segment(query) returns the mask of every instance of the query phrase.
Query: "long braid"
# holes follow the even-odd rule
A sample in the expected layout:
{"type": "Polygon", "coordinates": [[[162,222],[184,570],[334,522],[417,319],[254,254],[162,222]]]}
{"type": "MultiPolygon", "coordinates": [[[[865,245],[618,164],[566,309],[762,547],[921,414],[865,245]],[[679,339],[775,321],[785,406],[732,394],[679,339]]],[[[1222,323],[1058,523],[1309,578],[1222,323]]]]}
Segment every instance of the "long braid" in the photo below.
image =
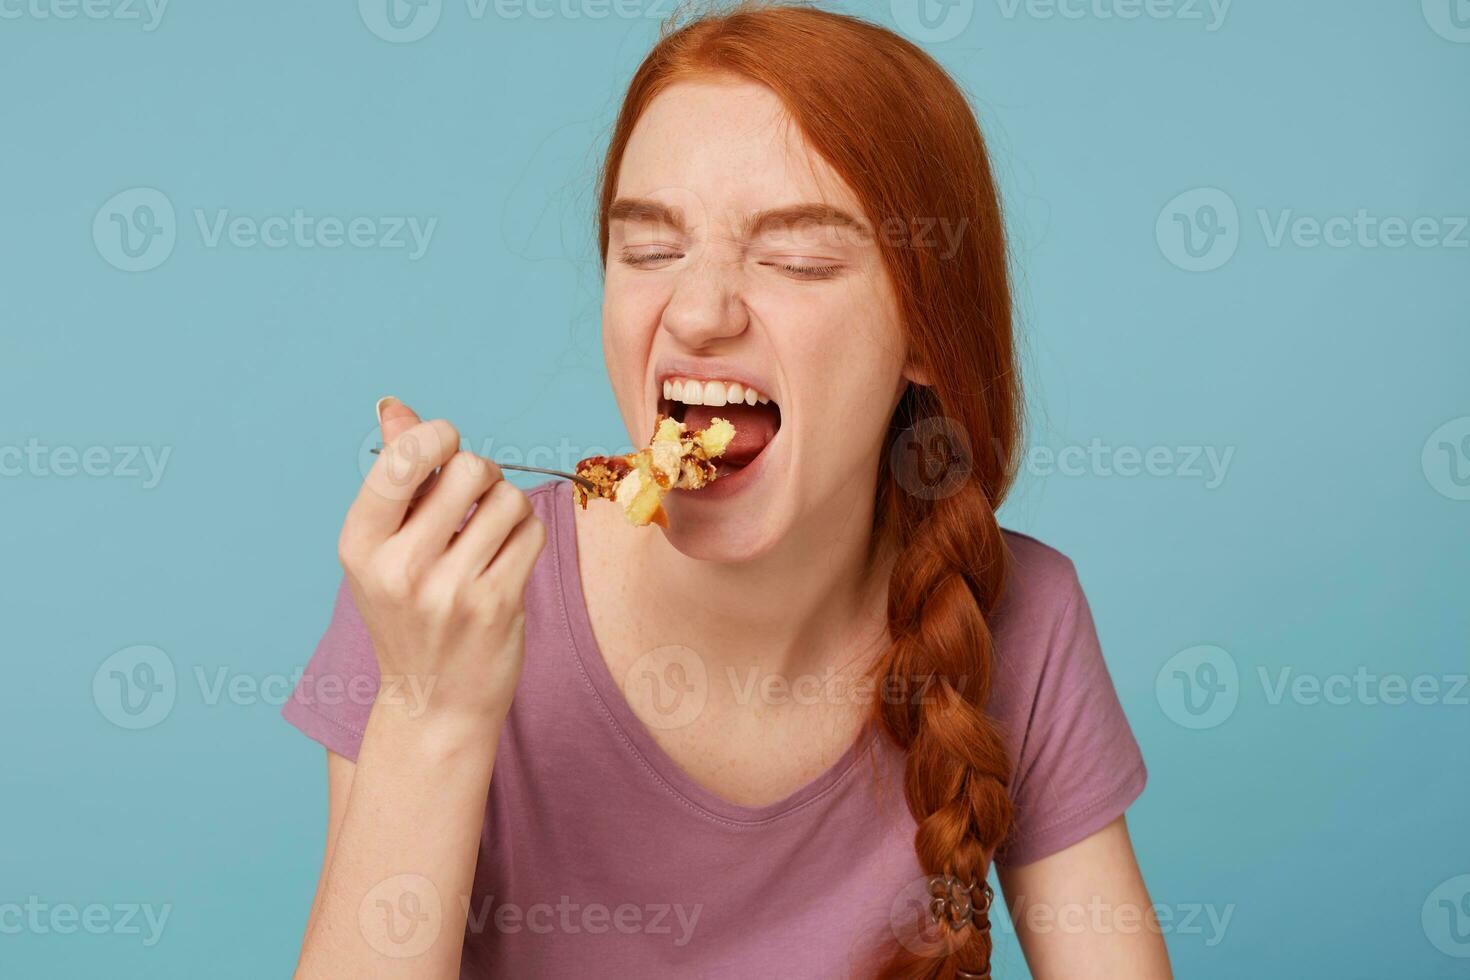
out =
{"type": "MultiPolygon", "coordinates": [[[[895,537],[898,552],[889,585],[888,618],[891,644],[873,667],[880,690],[914,691],[914,696],[875,699],[876,725],[906,753],[904,788],[906,802],[916,822],[915,851],[924,872],[976,886],[968,897],[978,906],[986,900],[985,879],[990,859],[1011,825],[1012,808],[1007,789],[1011,766],[1001,730],[984,712],[991,686],[993,641],[988,622],[1003,589],[1006,571],[1005,548],[997,518],[977,476],[975,462],[966,454],[958,459],[918,460],[918,467],[960,467],[951,490],[933,496],[910,492],[890,470],[880,492],[879,526],[895,537]]],[[[932,932],[923,948],[906,940],[878,975],[879,979],[955,977],[960,972],[987,977],[992,946],[988,917],[980,907],[957,923],[941,913],[932,920],[932,932]]]]}

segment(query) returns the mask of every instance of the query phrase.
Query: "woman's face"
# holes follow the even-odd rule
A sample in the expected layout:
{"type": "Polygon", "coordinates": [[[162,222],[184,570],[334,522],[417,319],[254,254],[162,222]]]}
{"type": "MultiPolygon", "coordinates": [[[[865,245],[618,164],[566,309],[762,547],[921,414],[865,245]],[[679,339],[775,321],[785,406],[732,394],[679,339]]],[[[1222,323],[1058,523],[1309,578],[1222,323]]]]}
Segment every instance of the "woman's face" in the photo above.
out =
{"type": "Polygon", "coordinates": [[[699,428],[712,417],[728,418],[738,432],[715,483],[698,491],[673,491],[666,500],[669,541],[692,558],[744,561],[765,553],[794,529],[835,529],[834,521],[866,515],[875,487],[879,451],[905,379],[904,350],[892,288],[881,262],[874,232],[853,192],[808,145],[771,90],[747,81],[722,78],[675,84],[650,103],[635,128],[622,160],[611,214],[603,310],[604,353],[614,393],[634,445],[646,445],[660,410],[699,428]]]}

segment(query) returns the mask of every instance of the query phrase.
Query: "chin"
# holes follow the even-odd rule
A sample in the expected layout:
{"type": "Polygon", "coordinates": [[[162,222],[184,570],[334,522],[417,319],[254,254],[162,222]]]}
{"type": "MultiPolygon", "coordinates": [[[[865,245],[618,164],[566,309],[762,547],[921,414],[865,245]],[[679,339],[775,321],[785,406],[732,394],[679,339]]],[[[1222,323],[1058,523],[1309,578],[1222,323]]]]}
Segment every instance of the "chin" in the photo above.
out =
{"type": "Polygon", "coordinates": [[[690,501],[665,502],[669,515],[669,526],[661,530],[669,544],[687,557],[698,560],[721,563],[740,563],[755,560],[771,551],[782,538],[781,523],[767,510],[732,517],[723,510],[701,508],[690,501]]]}

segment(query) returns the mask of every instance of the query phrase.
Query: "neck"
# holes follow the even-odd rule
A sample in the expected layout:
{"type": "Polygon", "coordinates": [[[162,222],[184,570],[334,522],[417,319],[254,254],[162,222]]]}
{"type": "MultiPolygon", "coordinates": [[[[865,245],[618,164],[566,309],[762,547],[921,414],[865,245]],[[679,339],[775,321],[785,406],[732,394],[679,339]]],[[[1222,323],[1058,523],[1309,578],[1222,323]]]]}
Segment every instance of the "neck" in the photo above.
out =
{"type": "Polygon", "coordinates": [[[765,554],[747,561],[725,563],[692,559],[675,549],[656,528],[632,528],[613,507],[600,507],[600,546],[616,548],[625,563],[624,580],[634,584],[623,594],[623,607],[637,627],[633,631],[648,648],[675,642],[697,650],[711,668],[749,670],[785,677],[864,669],[886,639],[886,595],[891,561],[874,552],[872,537],[874,487],[858,485],[809,518],[765,554]]]}

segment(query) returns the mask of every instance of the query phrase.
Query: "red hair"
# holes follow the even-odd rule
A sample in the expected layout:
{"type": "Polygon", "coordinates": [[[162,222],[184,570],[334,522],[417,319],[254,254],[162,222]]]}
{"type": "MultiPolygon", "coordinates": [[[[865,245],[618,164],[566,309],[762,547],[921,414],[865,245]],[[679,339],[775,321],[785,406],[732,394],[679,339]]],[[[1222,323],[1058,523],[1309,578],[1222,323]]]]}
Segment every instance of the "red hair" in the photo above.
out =
{"type": "MultiPolygon", "coordinates": [[[[887,597],[890,645],[873,666],[878,692],[922,686],[922,697],[875,698],[875,724],[906,753],[904,793],[917,826],[915,849],[924,872],[976,883],[977,899],[992,855],[1011,825],[1009,757],[999,727],[983,712],[989,696],[993,640],[987,623],[1003,586],[1007,558],[995,512],[1013,480],[1020,437],[1021,393],[1012,335],[1011,300],[1000,206],[982,137],[968,101],[947,73],[917,46],[874,23],[805,6],[747,2],[667,31],[632,79],[613,132],[599,182],[599,245],[606,265],[609,213],[623,154],[636,122],[654,97],[678,81],[725,72],[773,90],[814,150],[845,180],[865,209],[892,284],[909,355],[927,383],[909,385],[895,411],[881,469],[873,539],[897,554],[887,597]],[[941,478],[914,482],[921,471],[941,478]]],[[[883,980],[988,975],[991,947],[988,918],[978,914],[957,924],[940,915],[933,949],[894,943],[877,975],[883,980]]]]}

